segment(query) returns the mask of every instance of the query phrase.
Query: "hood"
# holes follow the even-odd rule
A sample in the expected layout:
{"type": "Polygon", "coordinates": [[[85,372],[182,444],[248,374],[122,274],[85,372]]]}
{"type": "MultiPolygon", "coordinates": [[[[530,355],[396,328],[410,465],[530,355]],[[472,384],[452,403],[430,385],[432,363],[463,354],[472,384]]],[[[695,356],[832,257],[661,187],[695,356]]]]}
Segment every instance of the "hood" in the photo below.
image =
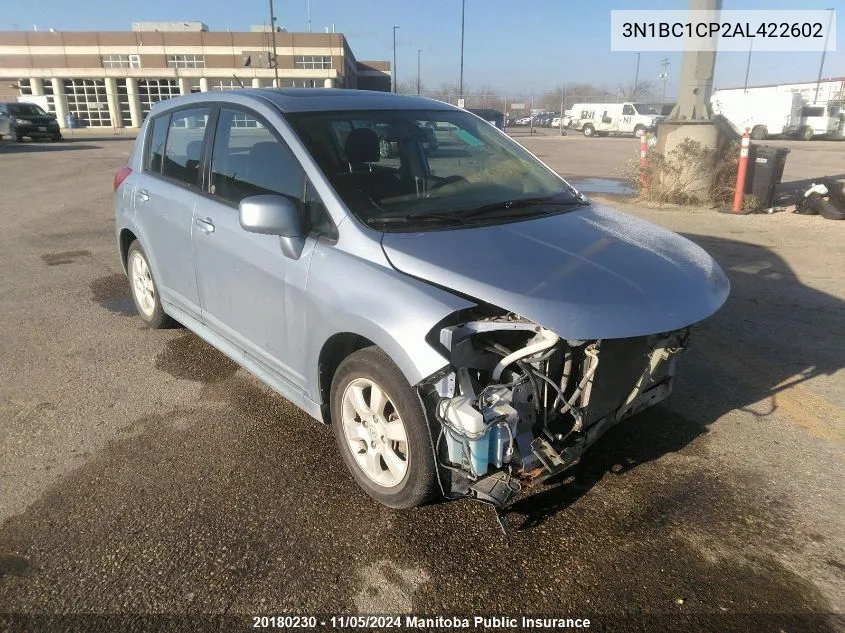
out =
{"type": "Polygon", "coordinates": [[[624,338],[671,331],[696,323],[717,311],[728,297],[729,283],[722,270],[705,250],[673,232],[620,212],[596,205],[563,214],[499,225],[417,233],[385,233],[381,241],[388,260],[399,271],[524,316],[568,339],[624,338]]]}

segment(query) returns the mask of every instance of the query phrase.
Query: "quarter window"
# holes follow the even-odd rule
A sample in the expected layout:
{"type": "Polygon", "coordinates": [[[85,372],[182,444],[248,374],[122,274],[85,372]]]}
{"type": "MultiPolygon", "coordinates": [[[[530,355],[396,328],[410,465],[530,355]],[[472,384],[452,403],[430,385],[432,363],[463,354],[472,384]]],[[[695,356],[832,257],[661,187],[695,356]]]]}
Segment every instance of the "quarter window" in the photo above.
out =
{"type": "Polygon", "coordinates": [[[206,124],[209,114],[209,107],[177,111],[171,114],[165,146],[165,152],[162,167],[162,174],[190,185],[197,186],[199,182],[199,167],[206,124]]]}
{"type": "Polygon", "coordinates": [[[255,116],[242,111],[222,109],[219,116],[212,156],[210,193],[236,204],[246,197],[255,195],[278,194],[300,201],[304,191],[304,174],[298,162],[287,147],[255,116]]]}
{"type": "Polygon", "coordinates": [[[145,170],[156,173],[161,173],[161,169],[164,153],[164,149],[170,117],[169,114],[157,117],[151,121],[150,141],[145,166],[145,170]]]}

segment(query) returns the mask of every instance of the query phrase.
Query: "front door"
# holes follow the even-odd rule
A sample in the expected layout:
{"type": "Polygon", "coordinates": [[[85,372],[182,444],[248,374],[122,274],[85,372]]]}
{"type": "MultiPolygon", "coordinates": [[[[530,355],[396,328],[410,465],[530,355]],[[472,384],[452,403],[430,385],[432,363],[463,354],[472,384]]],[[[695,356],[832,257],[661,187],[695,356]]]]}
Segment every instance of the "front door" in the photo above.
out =
{"type": "Polygon", "coordinates": [[[153,267],[162,301],[175,306],[198,320],[200,316],[199,299],[191,247],[192,222],[194,207],[200,191],[200,161],[206,125],[210,111],[210,107],[195,107],[166,113],[150,121],[149,139],[142,169],[134,190],[136,217],[141,242],[153,267]]]}
{"type": "Polygon", "coordinates": [[[301,387],[304,382],[303,365],[305,303],[303,293],[315,240],[310,237],[299,259],[290,259],[282,253],[279,236],[250,233],[240,227],[238,205],[242,199],[255,195],[282,195],[302,206],[305,189],[305,175],[297,160],[265,119],[246,109],[223,107],[219,111],[212,150],[207,195],[200,198],[194,212],[194,258],[203,318],[209,327],[283,378],[301,387]]]}

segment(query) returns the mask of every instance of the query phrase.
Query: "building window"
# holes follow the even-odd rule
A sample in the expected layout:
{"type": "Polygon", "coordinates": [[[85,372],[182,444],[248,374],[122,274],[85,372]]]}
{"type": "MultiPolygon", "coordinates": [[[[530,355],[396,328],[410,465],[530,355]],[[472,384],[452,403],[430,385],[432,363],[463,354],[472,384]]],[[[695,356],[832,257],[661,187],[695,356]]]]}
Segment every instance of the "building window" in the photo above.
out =
{"type": "Polygon", "coordinates": [[[68,114],[81,120],[83,125],[91,127],[111,127],[112,123],[109,111],[106,93],[105,81],[101,79],[63,79],[68,107],[68,114]]]}
{"type": "Polygon", "coordinates": [[[223,91],[239,89],[242,87],[238,81],[234,79],[220,79],[216,80],[212,80],[210,83],[210,89],[214,91],[223,91]]]}
{"type": "Polygon", "coordinates": [[[119,112],[121,124],[124,127],[132,127],[131,114],[126,79],[117,79],[116,84],[119,112]]]}
{"type": "Polygon", "coordinates": [[[167,55],[166,58],[167,67],[172,68],[205,68],[205,60],[203,55],[182,54],[184,55],[167,55]]]}
{"type": "Polygon", "coordinates": [[[322,79],[281,79],[281,88],[311,88],[320,87],[324,84],[322,79]]]}
{"type": "Polygon", "coordinates": [[[109,54],[101,56],[103,68],[141,68],[140,56],[136,54],[129,55],[125,54],[109,54]]]}
{"type": "Polygon", "coordinates": [[[329,56],[294,56],[294,67],[298,69],[332,69],[332,58],[329,56]]]}
{"type": "Polygon", "coordinates": [[[179,84],[177,80],[167,79],[146,79],[144,80],[138,80],[138,92],[141,105],[142,118],[146,117],[155,103],[181,95],[179,84]]]}

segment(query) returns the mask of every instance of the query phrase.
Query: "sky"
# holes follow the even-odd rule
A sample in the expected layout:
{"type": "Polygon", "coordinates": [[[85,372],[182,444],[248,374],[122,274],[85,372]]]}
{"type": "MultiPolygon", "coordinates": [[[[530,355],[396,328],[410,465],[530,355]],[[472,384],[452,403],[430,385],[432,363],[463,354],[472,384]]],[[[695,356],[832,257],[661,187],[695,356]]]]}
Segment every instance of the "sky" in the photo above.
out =
{"type": "MultiPolygon", "coordinates": [[[[466,0],[464,59],[464,82],[470,92],[485,85],[506,96],[538,95],[568,82],[587,82],[613,90],[633,84],[637,68],[637,53],[610,51],[610,10],[615,9],[684,9],[688,0],[533,0],[524,3],[511,0],[466,0]]],[[[461,38],[461,0],[310,0],[312,31],[329,28],[345,34],[358,60],[393,59],[393,25],[401,27],[396,32],[397,81],[416,81],[418,49],[421,65],[421,83],[430,90],[459,79],[461,38]]],[[[129,30],[132,21],[198,20],[206,23],[211,30],[249,30],[251,25],[269,22],[268,0],[239,0],[235,2],[200,0],[86,0],[30,0],[23,2],[2,1],[0,30],[48,30],[129,30]]],[[[748,85],[817,80],[822,53],[757,53],[752,54],[748,85]]],[[[845,0],[801,0],[801,9],[838,9],[836,35],[839,50],[826,54],[824,76],[845,76],[845,0]]],[[[651,80],[659,87],[660,60],[669,57],[667,96],[673,96],[681,71],[681,53],[642,52],[639,62],[639,80],[651,80]]],[[[714,87],[743,86],[748,58],[746,53],[718,53],[714,87]]],[[[308,0],[274,0],[277,23],[291,31],[307,31],[308,0]]],[[[723,0],[723,9],[796,9],[796,0],[723,0]]]]}

